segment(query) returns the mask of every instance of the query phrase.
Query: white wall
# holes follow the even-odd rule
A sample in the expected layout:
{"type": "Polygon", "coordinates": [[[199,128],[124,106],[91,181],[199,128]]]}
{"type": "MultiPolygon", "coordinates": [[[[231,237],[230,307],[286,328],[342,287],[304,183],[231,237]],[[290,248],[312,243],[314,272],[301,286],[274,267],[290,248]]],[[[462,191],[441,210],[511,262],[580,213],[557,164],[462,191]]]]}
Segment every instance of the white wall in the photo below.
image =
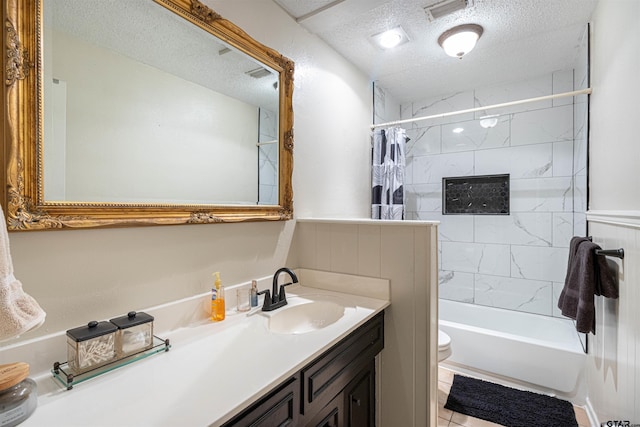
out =
{"type": "Polygon", "coordinates": [[[266,43],[294,61],[296,69],[294,85],[294,131],[295,137],[294,190],[295,216],[301,217],[370,218],[370,133],[369,126],[372,120],[372,90],[369,82],[363,74],[326,46],[319,38],[303,30],[294,21],[272,20],[270,11],[277,7],[269,1],[255,0],[206,0],[206,4],[247,31],[255,38],[266,43]]]}
{"type": "Polygon", "coordinates": [[[640,71],[640,2],[633,0],[601,0],[594,14],[592,31],[591,84],[593,91],[590,110],[591,114],[590,177],[589,181],[590,191],[589,210],[640,210],[640,188],[637,170],[640,160],[640,146],[635,125],[638,121],[640,82],[638,75],[640,71]]]}
{"type": "MultiPolygon", "coordinates": [[[[91,44],[65,33],[53,31],[53,77],[65,83],[67,99],[58,106],[66,112],[66,145],[58,141],[58,145],[65,146],[66,174],[56,174],[65,180],[65,199],[59,199],[49,192],[50,182],[45,184],[45,199],[108,202],[189,203],[236,203],[255,204],[258,198],[257,175],[258,108],[132,59],[114,51],[91,44]]],[[[50,141],[55,135],[45,135],[45,141],[50,141]]],[[[45,166],[52,164],[46,158],[45,166]]]]}
{"type": "Polygon", "coordinates": [[[589,174],[590,204],[587,216],[589,231],[595,242],[608,249],[621,247],[625,249],[625,260],[616,260],[620,270],[620,297],[616,301],[596,296],[596,335],[590,337],[588,365],[589,400],[600,423],[615,420],[628,420],[633,424],[640,423],[640,321],[638,311],[640,304],[640,180],[637,173],[640,162],[640,148],[636,125],[640,118],[638,103],[640,95],[640,3],[636,0],[601,0],[593,15],[591,44],[591,85],[593,89],[590,110],[590,169],[589,174]]]}
{"type": "MultiPolygon", "coordinates": [[[[23,336],[23,340],[85,324],[92,319],[107,319],[130,311],[205,292],[210,289],[212,272],[221,271],[224,283],[232,284],[270,275],[286,263],[293,232],[293,222],[167,226],[160,227],[9,233],[16,277],[21,280],[26,291],[37,299],[48,313],[44,327],[23,336]]],[[[209,6],[243,28],[260,41],[280,51],[296,63],[294,99],[295,122],[294,175],[294,206],[296,215],[319,216],[367,217],[369,208],[368,171],[368,125],[371,119],[371,92],[367,78],[321,41],[302,29],[273,2],[258,0],[206,1],[209,6]]],[[[293,258],[288,266],[297,267],[293,258]]]]}

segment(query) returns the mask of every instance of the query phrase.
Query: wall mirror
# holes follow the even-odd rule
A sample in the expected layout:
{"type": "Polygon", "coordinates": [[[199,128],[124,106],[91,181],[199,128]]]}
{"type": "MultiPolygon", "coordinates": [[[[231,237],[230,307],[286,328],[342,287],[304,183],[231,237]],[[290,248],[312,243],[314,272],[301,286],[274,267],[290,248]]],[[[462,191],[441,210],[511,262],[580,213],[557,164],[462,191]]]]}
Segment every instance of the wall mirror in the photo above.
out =
{"type": "Polygon", "coordinates": [[[28,230],[163,224],[231,222],[255,220],[284,220],[292,218],[293,84],[293,62],[259,42],[197,0],[8,0],[5,4],[5,119],[4,148],[6,169],[4,203],[9,230],[28,230]]]}

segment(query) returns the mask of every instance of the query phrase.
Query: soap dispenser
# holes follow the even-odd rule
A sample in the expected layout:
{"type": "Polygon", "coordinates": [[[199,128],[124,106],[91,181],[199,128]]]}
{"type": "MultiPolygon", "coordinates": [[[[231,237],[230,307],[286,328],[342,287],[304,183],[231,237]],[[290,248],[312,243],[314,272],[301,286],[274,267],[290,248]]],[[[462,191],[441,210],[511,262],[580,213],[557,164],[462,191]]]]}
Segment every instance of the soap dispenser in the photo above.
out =
{"type": "Polygon", "coordinates": [[[220,277],[220,273],[218,272],[212,274],[216,277],[211,297],[211,321],[221,321],[225,319],[225,303],[224,288],[221,283],[220,277]]]}
{"type": "Polygon", "coordinates": [[[256,280],[252,280],[250,293],[250,304],[252,308],[258,306],[258,295],[257,282],[256,280]]]}

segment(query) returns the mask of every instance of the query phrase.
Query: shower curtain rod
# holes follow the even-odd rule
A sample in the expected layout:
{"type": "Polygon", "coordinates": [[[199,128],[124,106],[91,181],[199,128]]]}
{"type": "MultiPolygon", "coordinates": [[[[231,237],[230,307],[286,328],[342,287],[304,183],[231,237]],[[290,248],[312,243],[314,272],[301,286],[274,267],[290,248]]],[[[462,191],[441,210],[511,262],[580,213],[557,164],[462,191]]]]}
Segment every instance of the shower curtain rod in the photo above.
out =
{"type": "Polygon", "coordinates": [[[586,89],[532,98],[514,101],[486,106],[438,114],[415,118],[400,120],[379,124],[372,124],[371,127],[372,130],[376,128],[396,125],[431,119],[442,118],[455,115],[480,111],[522,104],[527,103],[547,100],[584,94],[591,94],[591,88],[586,88],[586,89]]]}

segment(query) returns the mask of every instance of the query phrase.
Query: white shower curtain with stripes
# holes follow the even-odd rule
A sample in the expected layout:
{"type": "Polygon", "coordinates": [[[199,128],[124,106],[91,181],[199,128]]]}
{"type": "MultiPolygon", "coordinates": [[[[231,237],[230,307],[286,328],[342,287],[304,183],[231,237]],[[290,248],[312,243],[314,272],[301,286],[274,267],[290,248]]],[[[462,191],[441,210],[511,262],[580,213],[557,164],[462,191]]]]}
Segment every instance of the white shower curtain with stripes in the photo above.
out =
{"type": "Polygon", "coordinates": [[[405,160],[406,130],[398,127],[392,127],[384,129],[376,129],[373,136],[372,163],[372,219],[404,220],[404,195],[403,186],[404,182],[405,160]]]}

